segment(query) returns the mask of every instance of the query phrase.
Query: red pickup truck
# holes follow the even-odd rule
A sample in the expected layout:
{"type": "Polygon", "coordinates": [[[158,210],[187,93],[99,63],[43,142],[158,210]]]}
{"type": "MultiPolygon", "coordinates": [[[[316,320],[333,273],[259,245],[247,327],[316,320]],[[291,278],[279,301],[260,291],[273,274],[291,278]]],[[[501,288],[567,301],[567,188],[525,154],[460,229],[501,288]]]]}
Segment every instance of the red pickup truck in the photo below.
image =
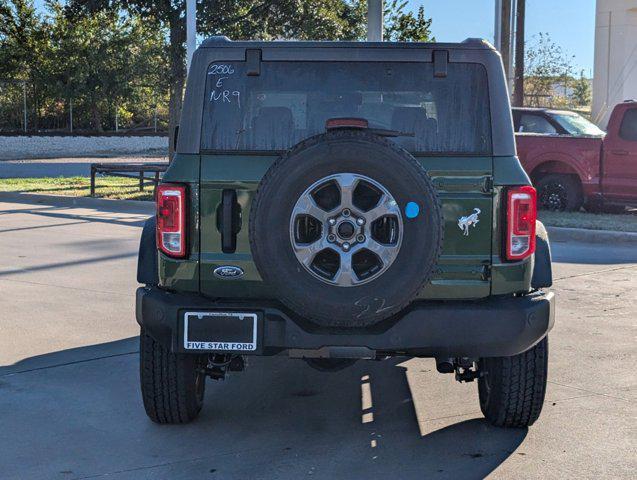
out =
{"type": "Polygon", "coordinates": [[[617,105],[611,114],[606,133],[578,114],[569,111],[532,108],[513,108],[513,115],[518,155],[521,162],[538,190],[538,202],[541,208],[556,210],[578,210],[583,206],[592,211],[615,211],[624,210],[625,206],[637,206],[637,101],[631,100],[617,105]]]}

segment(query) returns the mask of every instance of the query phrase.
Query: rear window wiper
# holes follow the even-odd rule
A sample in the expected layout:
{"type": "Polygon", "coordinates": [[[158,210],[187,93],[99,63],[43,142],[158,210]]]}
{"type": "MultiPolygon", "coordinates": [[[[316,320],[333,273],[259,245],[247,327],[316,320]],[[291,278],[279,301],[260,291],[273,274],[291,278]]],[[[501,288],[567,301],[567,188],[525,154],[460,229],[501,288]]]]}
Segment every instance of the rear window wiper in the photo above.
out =
{"type": "Polygon", "coordinates": [[[403,137],[401,136],[410,137],[414,137],[416,133],[412,132],[406,132],[388,129],[380,128],[371,128],[366,130],[374,134],[385,137],[403,137]]]}

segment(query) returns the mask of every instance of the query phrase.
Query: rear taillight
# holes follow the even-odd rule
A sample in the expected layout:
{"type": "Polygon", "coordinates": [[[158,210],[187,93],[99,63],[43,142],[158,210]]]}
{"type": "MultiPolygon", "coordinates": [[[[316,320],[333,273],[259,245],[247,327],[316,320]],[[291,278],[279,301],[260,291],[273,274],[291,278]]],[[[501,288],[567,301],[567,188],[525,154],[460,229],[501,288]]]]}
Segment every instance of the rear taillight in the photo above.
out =
{"type": "Polygon", "coordinates": [[[535,251],[536,244],[535,239],[537,212],[536,189],[530,186],[508,188],[507,207],[507,226],[506,249],[506,256],[508,260],[520,260],[532,255],[535,251]]]}
{"type": "Polygon", "coordinates": [[[180,185],[162,184],[157,187],[156,197],[157,217],[157,246],[162,252],[171,257],[180,258],[186,256],[186,187],[180,185]]]}

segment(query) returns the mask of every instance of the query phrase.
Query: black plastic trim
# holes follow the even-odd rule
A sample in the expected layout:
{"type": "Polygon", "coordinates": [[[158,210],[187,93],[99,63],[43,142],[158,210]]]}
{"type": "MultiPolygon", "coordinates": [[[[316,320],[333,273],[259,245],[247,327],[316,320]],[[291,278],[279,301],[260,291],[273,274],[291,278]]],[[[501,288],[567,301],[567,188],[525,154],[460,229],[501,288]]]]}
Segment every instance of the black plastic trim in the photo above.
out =
{"type": "Polygon", "coordinates": [[[434,77],[439,78],[443,78],[447,77],[448,63],[449,54],[448,51],[440,50],[435,50],[433,53],[434,73],[434,77]]]}
{"type": "Polygon", "coordinates": [[[138,283],[149,285],[159,285],[158,264],[158,254],[156,244],[156,217],[154,216],[147,219],[144,225],[141,236],[139,249],[137,271],[137,279],[138,283]]]}
{"type": "Polygon", "coordinates": [[[259,349],[252,354],[273,355],[286,350],[316,350],[326,347],[362,347],[386,354],[432,357],[475,357],[512,356],[527,350],[544,337],[554,324],[554,295],[550,292],[536,292],[527,296],[511,297],[492,297],[483,301],[417,302],[393,321],[369,330],[331,330],[311,328],[282,309],[264,302],[229,302],[217,301],[196,295],[174,293],[155,287],[145,287],[137,289],[136,308],[137,321],[156,340],[175,352],[183,352],[182,316],[186,310],[235,311],[256,312],[259,316],[259,349]]]}
{"type": "Polygon", "coordinates": [[[246,72],[248,76],[259,76],[261,72],[261,50],[255,49],[246,49],[246,56],[247,72],[246,72]]]}
{"type": "Polygon", "coordinates": [[[553,282],[552,275],[552,265],[550,245],[547,231],[542,223],[538,221],[536,223],[536,248],[531,286],[533,289],[546,288],[551,287],[553,282]]]}
{"type": "Polygon", "coordinates": [[[217,226],[220,232],[222,249],[223,253],[233,253],[236,251],[237,239],[237,235],[241,227],[241,217],[240,206],[237,202],[237,192],[233,189],[224,189],[222,192],[222,200],[217,213],[217,226]]]}

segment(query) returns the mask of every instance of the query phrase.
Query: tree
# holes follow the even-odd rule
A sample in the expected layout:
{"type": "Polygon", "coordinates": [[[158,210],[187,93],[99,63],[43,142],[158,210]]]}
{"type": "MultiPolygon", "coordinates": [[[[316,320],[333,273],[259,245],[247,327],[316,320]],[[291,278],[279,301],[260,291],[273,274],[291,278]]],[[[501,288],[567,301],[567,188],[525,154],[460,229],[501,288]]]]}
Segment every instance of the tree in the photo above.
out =
{"type": "Polygon", "coordinates": [[[46,83],[46,77],[45,68],[49,46],[47,26],[37,13],[32,0],[0,0],[0,78],[24,82],[28,85],[31,92],[33,116],[35,127],[37,127],[43,87],[46,83]]]}
{"type": "Polygon", "coordinates": [[[22,109],[15,106],[22,104],[22,82],[28,86],[28,98],[33,120],[28,122],[31,129],[60,128],[70,116],[71,105],[75,106],[73,123],[81,128],[91,127],[95,130],[113,127],[116,115],[131,123],[149,119],[154,112],[157,101],[164,103],[167,91],[166,46],[165,32],[158,28],[156,22],[143,21],[137,16],[126,15],[120,10],[102,10],[90,16],[71,16],[59,0],[47,0],[45,13],[38,15],[31,0],[0,0],[0,77],[3,87],[0,93],[0,113],[3,125],[14,126],[21,124],[22,109]]]}
{"type": "Polygon", "coordinates": [[[573,83],[573,91],[571,97],[571,99],[576,106],[589,106],[592,98],[591,93],[591,86],[589,81],[584,75],[584,70],[581,70],[579,79],[576,79],[573,83]]]}
{"type": "Polygon", "coordinates": [[[408,2],[399,0],[393,0],[386,5],[384,12],[385,21],[384,32],[384,38],[388,41],[401,41],[434,42],[435,40],[431,33],[432,18],[425,18],[424,7],[420,6],[415,14],[410,11],[405,11],[408,2]]]}
{"type": "Polygon", "coordinates": [[[140,91],[140,77],[152,87],[156,94],[168,85],[162,80],[166,72],[161,68],[165,45],[162,32],[135,17],[123,15],[117,10],[100,10],[89,16],[68,17],[61,3],[54,0],[48,3],[52,13],[51,55],[57,60],[51,74],[63,96],[69,102],[75,99],[77,103],[84,102],[86,109],[91,112],[93,128],[101,132],[104,125],[103,112],[109,115],[108,123],[113,124],[117,115],[129,113],[124,106],[140,91]]]}
{"type": "MultiPolygon", "coordinates": [[[[258,39],[295,38],[354,38],[357,24],[361,24],[356,5],[342,0],[324,0],[320,2],[309,0],[282,0],[275,2],[264,0],[219,0],[215,2],[201,2],[197,4],[198,32],[205,35],[227,35],[236,38],[258,39]]],[[[122,7],[130,13],[155,22],[168,31],[169,44],[168,48],[170,93],[169,98],[169,131],[172,136],[179,119],[186,73],[185,68],[185,0],[70,0],[69,11],[77,15],[122,7]]],[[[174,144],[171,138],[169,148],[174,144]]]]}
{"type": "MultiPolygon", "coordinates": [[[[225,35],[237,39],[256,39],[269,40],[282,38],[348,40],[361,39],[365,33],[365,0],[280,0],[276,2],[265,0],[218,0],[214,2],[198,2],[197,7],[197,17],[198,33],[205,35],[225,35]]],[[[77,14],[121,7],[133,14],[155,21],[168,31],[169,42],[168,53],[170,94],[169,105],[169,131],[172,135],[180,115],[185,78],[185,0],[70,0],[69,10],[77,14]]],[[[430,21],[424,18],[422,7],[415,17],[412,13],[405,13],[406,2],[400,3],[394,1],[389,8],[387,28],[389,38],[404,40],[427,40],[430,35],[429,31],[430,21]]],[[[168,146],[173,146],[172,137],[168,146]]]]}
{"type": "Polygon", "coordinates": [[[567,55],[560,46],[554,43],[548,33],[540,33],[526,50],[525,71],[526,80],[525,85],[525,94],[530,98],[530,105],[541,106],[543,97],[552,100],[557,94],[555,86],[562,86],[565,92],[572,75],[573,68],[572,64],[574,56],[567,55]]]}

